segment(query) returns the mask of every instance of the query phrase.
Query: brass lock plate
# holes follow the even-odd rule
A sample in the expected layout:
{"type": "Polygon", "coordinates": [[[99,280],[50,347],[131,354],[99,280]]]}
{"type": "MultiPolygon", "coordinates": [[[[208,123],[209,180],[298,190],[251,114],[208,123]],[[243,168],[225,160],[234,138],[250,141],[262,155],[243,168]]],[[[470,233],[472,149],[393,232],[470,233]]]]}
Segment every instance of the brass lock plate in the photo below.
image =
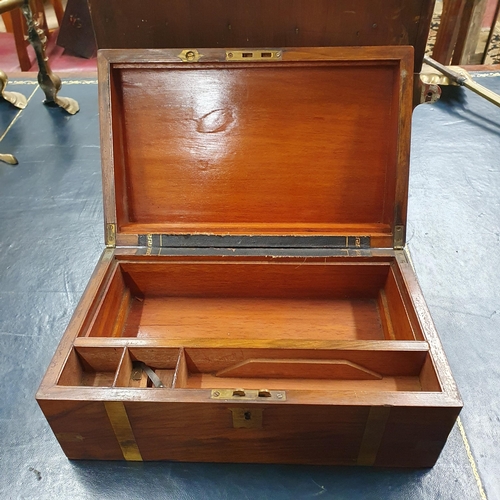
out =
{"type": "Polygon", "coordinates": [[[244,62],[260,61],[264,62],[266,61],[270,62],[280,60],[282,59],[282,50],[268,50],[262,49],[260,50],[230,50],[226,51],[226,61],[246,61],[244,62]]]}
{"type": "Polygon", "coordinates": [[[256,401],[265,402],[270,401],[277,402],[286,401],[286,392],[284,391],[262,389],[258,390],[240,389],[213,389],[211,392],[211,399],[241,401],[256,401]]]}

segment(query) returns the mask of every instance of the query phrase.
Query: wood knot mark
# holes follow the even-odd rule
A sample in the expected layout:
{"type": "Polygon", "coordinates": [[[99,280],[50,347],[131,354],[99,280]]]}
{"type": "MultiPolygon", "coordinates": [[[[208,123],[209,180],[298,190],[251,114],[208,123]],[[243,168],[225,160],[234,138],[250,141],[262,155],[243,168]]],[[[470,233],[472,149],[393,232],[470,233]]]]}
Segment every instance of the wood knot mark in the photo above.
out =
{"type": "Polygon", "coordinates": [[[197,131],[201,133],[215,133],[223,131],[227,129],[227,128],[234,120],[233,114],[231,110],[225,109],[217,109],[210,112],[195,120],[197,124],[197,131]]]}

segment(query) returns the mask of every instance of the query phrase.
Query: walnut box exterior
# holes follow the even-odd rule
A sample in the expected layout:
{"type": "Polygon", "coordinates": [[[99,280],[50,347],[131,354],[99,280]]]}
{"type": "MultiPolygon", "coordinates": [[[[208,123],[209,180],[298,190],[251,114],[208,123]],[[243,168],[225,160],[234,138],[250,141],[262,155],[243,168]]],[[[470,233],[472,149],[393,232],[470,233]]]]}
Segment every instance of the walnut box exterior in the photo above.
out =
{"type": "Polygon", "coordinates": [[[106,50],[99,53],[99,90],[106,240],[107,246],[39,389],[36,397],[64,452],[72,459],[104,459],[327,464],[426,467],[434,465],[461,409],[461,400],[418,284],[404,250],[411,124],[413,55],[411,47],[301,48],[295,49],[106,50]]]}

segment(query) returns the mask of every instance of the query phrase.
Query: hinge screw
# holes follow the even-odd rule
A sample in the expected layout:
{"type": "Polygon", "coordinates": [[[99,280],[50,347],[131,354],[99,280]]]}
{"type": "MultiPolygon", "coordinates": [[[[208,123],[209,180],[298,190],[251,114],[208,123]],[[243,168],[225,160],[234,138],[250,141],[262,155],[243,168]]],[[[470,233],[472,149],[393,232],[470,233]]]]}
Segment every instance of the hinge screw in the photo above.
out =
{"type": "Polygon", "coordinates": [[[275,396],[279,399],[282,399],[283,397],[284,396],[280,393],[279,393],[275,396]]]}
{"type": "Polygon", "coordinates": [[[218,397],[220,396],[220,392],[218,391],[214,391],[213,394],[214,397],[218,397]]]}

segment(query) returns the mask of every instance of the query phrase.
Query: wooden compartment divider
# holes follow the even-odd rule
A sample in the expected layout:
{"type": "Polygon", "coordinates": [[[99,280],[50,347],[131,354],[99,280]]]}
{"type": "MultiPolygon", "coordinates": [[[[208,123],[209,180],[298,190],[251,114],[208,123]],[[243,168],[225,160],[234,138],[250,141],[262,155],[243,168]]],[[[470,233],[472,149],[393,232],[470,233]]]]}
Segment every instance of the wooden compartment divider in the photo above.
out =
{"type": "Polygon", "coordinates": [[[426,342],[373,341],[355,342],[344,341],[341,349],[308,349],[300,346],[279,348],[213,347],[208,343],[205,347],[174,347],[167,345],[152,347],[146,343],[133,339],[79,338],[66,363],[58,385],[102,385],[110,387],[148,388],[152,386],[146,374],[141,372],[139,378],[134,380],[131,376],[136,361],[143,363],[154,371],[166,388],[224,387],[233,384],[240,386],[251,385],[266,386],[273,388],[295,388],[299,390],[309,390],[314,387],[332,390],[353,388],[371,390],[439,390],[440,386],[428,355],[428,346],[426,342]],[[69,373],[77,374],[70,379],[69,373]]]}

